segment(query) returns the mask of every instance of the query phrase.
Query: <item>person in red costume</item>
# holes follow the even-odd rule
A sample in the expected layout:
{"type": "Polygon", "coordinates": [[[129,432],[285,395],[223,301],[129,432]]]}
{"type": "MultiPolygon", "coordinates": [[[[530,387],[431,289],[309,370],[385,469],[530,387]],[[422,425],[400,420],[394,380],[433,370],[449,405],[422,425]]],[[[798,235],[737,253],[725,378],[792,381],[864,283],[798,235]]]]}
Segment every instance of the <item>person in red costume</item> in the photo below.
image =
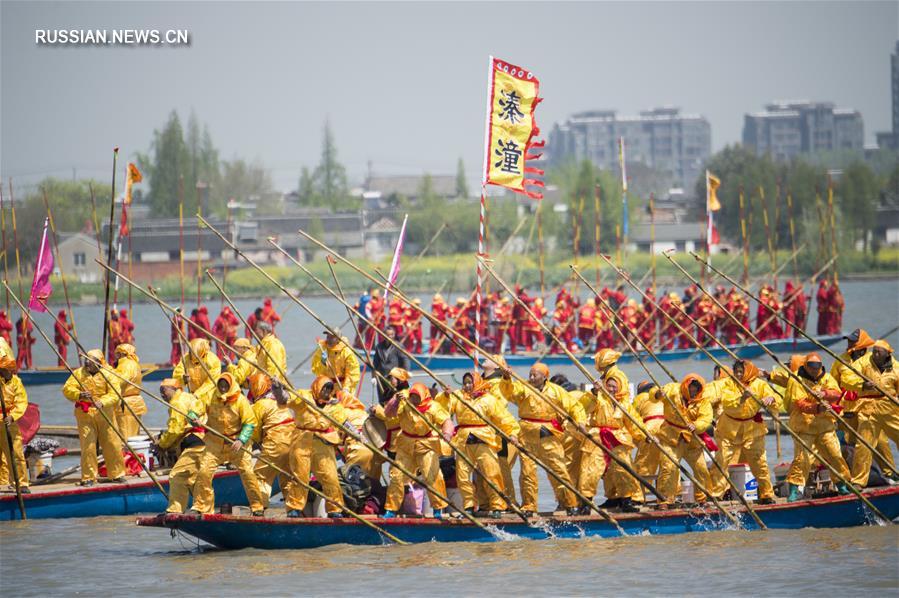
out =
{"type": "MultiPolygon", "coordinates": [[[[442,324],[446,325],[450,316],[451,309],[444,299],[441,294],[437,293],[432,297],[431,312],[432,317],[442,324]]],[[[438,352],[443,353],[449,348],[444,334],[439,326],[432,322],[430,326],[430,341],[429,352],[432,353],[438,352]]]]}
{"type": "MultiPolygon", "coordinates": [[[[788,280],[785,285],[784,292],[783,316],[791,323],[800,329],[804,329],[805,322],[807,315],[808,307],[803,287],[801,282],[794,284],[792,280],[788,280]]],[[[797,338],[800,336],[798,331],[790,327],[793,332],[793,337],[797,338]]],[[[789,330],[785,330],[785,336],[789,336],[789,330]]]]}
{"type": "Polygon", "coordinates": [[[645,344],[651,348],[655,342],[657,323],[657,315],[655,305],[655,296],[652,287],[647,287],[642,303],[642,308],[639,312],[638,325],[638,334],[640,338],[645,344]]]}
{"type": "Polygon", "coordinates": [[[123,308],[119,311],[120,334],[120,340],[119,344],[134,344],[134,335],[135,325],[129,317],[128,310],[123,308]]]}
{"type": "Polygon", "coordinates": [[[274,332],[276,324],[281,321],[281,317],[277,312],[273,306],[272,299],[267,296],[264,300],[263,305],[262,320],[270,324],[274,332]]]}
{"type": "Polygon", "coordinates": [[[516,322],[513,318],[514,308],[508,297],[503,297],[495,309],[495,315],[497,322],[497,330],[494,342],[494,348],[497,353],[502,353],[502,345],[504,336],[508,336],[509,342],[509,350],[511,354],[516,354],[518,341],[518,327],[516,322]]]}
{"type": "Polygon", "coordinates": [[[200,326],[202,327],[202,337],[211,342],[211,332],[212,326],[208,314],[208,308],[204,305],[200,305],[196,322],[200,326]]]}
{"type": "Polygon", "coordinates": [[[8,313],[4,310],[0,309],[0,337],[6,340],[7,343],[11,345],[12,342],[11,335],[13,329],[13,325],[9,318],[8,313]]]}
{"type": "Polygon", "coordinates": [[[64,366],[67,362],[67,349],[71,339],[70,333],[72,329],[72,325],[67,320],[67,315],[65,310],[60,310],[57,315],[56,321],[54,325],[54,343],[56,346],[58,354],[58,366],[64,366]]]}
{"type": "Polygon", "coordinates": [[[578,309],[577,325],[578,333],[578,337],[585,349],[590,348],[592,345],[596,335],[596,320],[597,310],[595,300],[591,298],[586,301],[585,304],[578,309]]]}
{"type": "Polygon", "coordinates": [[[19,370],[32,368],[32,347],[35,341],[33,334],[33,326],[28,316],[21,316],[16,322],[16,332],[17,354],[16,365],[19,370]]]}
{"type": "Polygon", "coordinates": [[[369,319],[375,326],[367,326],[364,332],[365,340],[365,347],[370,348],[375,345],[376,329],[383,330],[385,322],[385,300],[381,295],[379,289],[373,289],[370,296],[371,297],[366,306],[366,311],[369,319]]]}
{"type": "Polygon", "coordinates": [[[820,281],[818,287],[816,295],[816,309],[818,313],[817,328],[817,334],[820,335],[828,334],[830,326],[831,313],[829,309],[830,296],[829,281],[825,278],[820,281]]]}
{"type": "Polygon", "coordinates": [[[540,324],[548,312],[541,297],[531,298],[530,310],[533,315],[526,313],[526,320],[521,324],[522,328],[522,344],[526,351],[533,351],[535,343],[545,344],[545,336],[542,328],[540,324]]]}
{"type": "Polygon", "coordinates": [[[406,331],[405,346],[408,351],[415,354],[421,354],[423,342],[422,315],[418,308],[421,308],[421,299],[414,298],[411,306],[407,306],[404,312],[406,331]]]}
{"type": "Polygon", "coordinates": [[[216,344],[216,353],[219,358],[233,360],[234,354],[228,346],[232,346],[237,337],[237,328],[240,320],[234,315],[229,306],[224,306],[215,321],[212,329],[216,344]]]}
{"type": "Polygon", "coordinates": [[[182,336],[186,334],[184,319],[180,308],[177,308],[170,325],[170,336],[171,348],[169,364],[173,366],[177,365],[181,360],[183,355],[182,350],[182,336]]]}
{"type": "Polygon", "coordinates": [[[838,284],[835,280],[831,285],[828,295],[828,307],[830,314],[828,325],[827,334],[833,335],[840,334],[842,330],[842,322],[845,305],[844,298],[838,284]]]}
{"type": "Polygon", "coordinates": [[[110,317],[108,324],[108,355],[107,360],[109,364],[114,365],[118,359],[115,354],[115,350],[121,342],[122,333],[122,329],[118,314],[115,310],[111,310],[110,317]]]}

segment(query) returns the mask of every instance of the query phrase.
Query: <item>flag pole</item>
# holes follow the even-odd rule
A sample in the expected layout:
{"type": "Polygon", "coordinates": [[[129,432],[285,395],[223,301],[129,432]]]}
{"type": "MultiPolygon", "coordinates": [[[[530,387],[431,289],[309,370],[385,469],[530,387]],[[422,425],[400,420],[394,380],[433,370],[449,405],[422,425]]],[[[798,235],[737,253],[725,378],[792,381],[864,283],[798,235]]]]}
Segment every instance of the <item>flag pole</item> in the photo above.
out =
{"type": "Polygon", "coordinates": [[[95,194],[92,182],[89,182],[88,185],[90,194],[92,211],[92,221],[91,221],[94,231],[94,236],[97,244],[98,256],[102,254],[102,245],[100,235],[101,234],[97,212],[95,194]]]}
{"type": "Polygon", "coordinates": [[[743,184],[739,185],[739,199],[740,221],[742,243],[743,265],[743,273],[742,277],[744,286],[749,284],[749,241],[746,217],[744,204],[745,200],[743,184]]]}
{"type": "Polygon", "coordinates": [[[628,187],[627,186],[626,159],[626,149],[625,140],[622,135],[619,139],[619,150],[620,166],[622,181],[622,225],[621,238],[618,242],[618,255],[619,267],[622,266],[623,255],[626,251],[626,247],[629,235],[628,187]]]}
{"type": "MultiPolygon", "coordinates": [[[[837,245],[835,229],[835,214],[834,207],[833,184],[832,178],[828,174],[828,194],[827,205],[829,216],[829,220],[831,244],[831,257],[837,256],[837,245]]],[[[835,260],[832,267],[833,271],[833,280],[835,284],[838,284],[838,266],[835,260]]]]}
{"type": "MultiPolygon", "coordinates": [[[[201,225],[199,217],[197,220],[197,253],[196,257],[197,271],[197,309],[199,310],[201,303],[202,262],[201,249],[201,225]]],[[[198,216],[202,217],[203,213],[202,208],[202,202],[200,190],[201,189],[199,181],[196,184],[196,199],[197,203],[196,207],[198,216]]]]}
{"type": "MultiPolygon", "coordinates": [[[[480,258],[488,259],[486,240],[486,188],[488,176],[489,160],[489,137],[492,106],[490,101],[494,75],[493,70],[494,58],[491,54],[488,59],[487,94],[484,141],[484,159],[482,173],[480,205],[479,222],[478,251],[476,258],[476,294],[475,301],[476,305],[475,324],[475,345],[480,347],[481,308],[482,300],[483,273],[480,258]]],[[[478,356],[476,351],[474,357],[476,362],[478,356]]]]}
{"type": "Polygon", "coordinates": [[[601,252],[601,186],[597,183],[594,187],[594,238],[595,240],[594,255],[596,271],[596,283],[598,289],[601,281],[601,273],[599,263],[599,256],[601,252]]]}
{"type": "Polygon", "coordinates": [[[15,252],[16,270],[19,294],[21,296],[23,291],[22,286],[22,274],[20,260],[19,246],[17,238],[17,227],[15,207],[12,178],[8,180],[9,186],[10,204],[13,235],[13,240],[15,252]]]}
{"type": "Polygon", "coordinates": [[[654,198],[654,193],[651,192],[649,198],[650,226],[650,243],[651,265],[651,286],[654,297],[656,293],[656,259],[655,236],[655,221],[654,198]]]}
{"type": "MultiPolygon", "coordinates": [[[[115,212],[115,187],[117,159],[119,148],[114,147],[112,175],[110,215],[109,218],[107,248],[106,263],[112,263],[113,245],[113,231],[115,212]]],[[[107,352],[108,326],[110,316],[109,311],[110,289],[111,278],[108,270],[105,276],[105,289],[104,293],[105,297],[101,350],[105,356],[107,352]]]]}
{"type": "Polygon", "coordinates": [[[542,216],[543,200],[541,199],[538,204],[536,215],[538,242],[538,262],[540,282],[540,295],[544,302],[545,300],[545,274],[544,270],[545,266],[545,250],[543,230],[542,216]]]}
{"type": "MultiPolygon", "coordinates": [[[[0,180],[0,236],[2,236],[3,267],[4,279],[8,281],[8,258],[6,236],[6,223],[5,210],[3,202],[3,189],[2,180],[0,180]]],[[[10,302],[9,291],[5,290],[5,295],[6,315],[11,318],[10,309],[10,302]]]]}
{"type": "Polygon", "coordinates": [[[180,273],[180,285],[181,303],[180,305],[182,313],[184,312],[185,296],[185,284],[184,261],[184,221],[183,217],[184,197],[184,180],[182,174],[179,178],[179,250],[180,273]]]}
{"type": "Polygon", "coordinates": [[[766,236],[769,255],[772,266],[774,288],[777,289],[777,280],[776,276],[777,266],[776,255],[773,244],[773,239],[769,222],[768,208],[763,187],[760,185],[758,189],[763,211],[763,222],[766,236]]]}
{"type": "MultiPolygon", "coordinates": [[[[579,249],[582,226],[581,224],[583,216],[584,204],[585,200],[582,194],[578,199],[578,208],[576,216],[573,220],[573,260],[575,265],[578,266],[579,254],[579,249]]],[[[576,279],[574,290],[576,296],[579,291],[579,281],[576,279]]]]}
{"type": "Polygon", "coordinates": [[[826,222],[823,211],[823,203],[821,198],[820,189],[816,183],[815,189],[816,197],[815,195],[816,209],[819,225],[819,242],[816,265],[816,270],[825,261],[825,257],[827,254],[827,247],[825,235],[826,226],[826,222]]]}
{"type": "Polygon", "coordinates": [[[797,256],[795,232],[795,226],[793,206],[792,196],[790,188],[788,186],[786,196],[788,213],[790,240],[791,244],[794,279],[799,280],[799,274],[797,256]]]}
{"type": "Polygon", "coordinates": [[[55,262],[59,269],[65,299],[69,318],[69,322],[72,327],[73,332],[77,334],[73,310],[71,304],[67,288],[67,284],[58,246],[58,237],[47,194],[46,188],[42,188],[42,192],[43,198],[47,212],[47,219],[52,235],[52,239],[55,255],[55,262]]]}

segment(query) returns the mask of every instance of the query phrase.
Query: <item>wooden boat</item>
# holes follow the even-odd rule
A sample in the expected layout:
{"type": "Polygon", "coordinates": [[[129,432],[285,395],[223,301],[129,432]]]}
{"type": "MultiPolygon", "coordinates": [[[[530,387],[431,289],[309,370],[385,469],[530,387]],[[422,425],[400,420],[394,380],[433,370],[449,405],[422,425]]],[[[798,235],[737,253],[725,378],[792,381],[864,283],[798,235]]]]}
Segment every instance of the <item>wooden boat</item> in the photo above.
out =
{"type": "MultiPolygon", "coordinates": [[[[27,370],[18,370],[18,375],[26,387],[38,385],[63,385],[70,375],[68,370],[63,367],[46,367],[27,370]]],[[[144,364],[143,381],[160,381],[171,376],[173,368],[167,364],[144,364]]]]}
{"type": "MultiPolygon", "coordinates": [[[[506,363],[513,368],[528,368],[539,360],[551,367],[570,365],[571,359],[566,354],[554,354],[542,356],[534,353],[522,353],[514,355],[505,355],[506,363]]],[[[467,369],[471,367],[471,358],[461,354],[453,355],[416,355],[429,369],[467,369]]],[[[807,339],[779,339],[763,343],[766,348],[775,353],[783,353],[787,352],[804,353],[816,350],[817,346],[807,339]]],[[[703,352],[695,348],[688,348],[655,352],[659,359],[665,361],[688,359],[704,360],[709,359],[703,352]]],[[[753,359],[766,355],[763,347],[755,343],[726,345],[734,353],[743,359],[753,359]]],[[[828,335],[815,338],[817,342],[828,347],[843,340],[843,335],[828,335]]],[[[729,352],[720,346],[706,348],[715,358],[726,360],[730,359],[729,352]]],[[[581,362],[592,369],[594,356],[592,351],[578,356],[581,362]]],[[[634,353],[623,353],[618,363],[627,363],[636,362],[634,353]]],[[[648,353],[642,351],[637,352],[643,360],[652,361],[648,353]]],[[[417,364],[413,362],[410,369],[418,369],[417,364]]]]}
{"type": "MultiPolygon", "coordinates": [[[[62,518],[127,515],[142,513],[157,513],[166,510],[167,500],[155,485],[143,473],[140,477],[130,478],[124,483],[100,483],[90,487],[83,487],[76,485],[78,478],[72,478],[43,486],[33,486],[30,494],[23,495],[27,519],[62,518]]],[[[221,471],[214,476],[213,485],[217,504],[247,505],[247,499],[237,471],[221,471]]],[[[7,492],[0,495],[0,522],[21,519],[15,492],[7,492]]],[[[168,492],[168,477],[158,477],[161,484],[168,492]]]]}
{"type": "MultiPolygon", "coordinates": [[[[353,519],[296,519],[226,515],[163,515],[138,518],[137,525],[178,530],[221,548],[297,549],[339,544],[381,545],[387,542],[381,534],[353,519]]],[[[616,528],[598,516],[558,517],[548,515],[527,524],[514,517],[481,520],[492,530],[486,531],[463,519],[404,519],[376,520],[377,524],[400,539],[409,543],[465,541],[483,542],[517,539],[580,538],[591,536],[614,537],[621,535],[616,528]]],[[[809,527],[850,527],[872,524],[872,517],[855,496],[836,496],[797,502],[754,507],[767,527],[774,529],[797,529],[809,527]]],[[[713,507],[614,515],[628,535],[671,534],[732,529],[731,524],[713,507]]],[[[899,516],[899,486],[865,491],[866,496],[886,516],[893,519],[899,516]]],[[[755,522],[738,503],[732,503],[731,510],[739,519],[744,529],[757,529],[755,522]]]]}

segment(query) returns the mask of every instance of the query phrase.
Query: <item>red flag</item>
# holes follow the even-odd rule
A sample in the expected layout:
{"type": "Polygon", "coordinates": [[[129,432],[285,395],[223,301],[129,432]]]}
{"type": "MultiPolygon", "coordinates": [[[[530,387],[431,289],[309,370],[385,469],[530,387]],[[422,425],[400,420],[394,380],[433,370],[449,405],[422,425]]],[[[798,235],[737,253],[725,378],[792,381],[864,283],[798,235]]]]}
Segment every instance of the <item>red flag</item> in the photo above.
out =
{"type": "Polygon", "coordinates": [[[54,260],[52,252],[47,240],[49,219],[45,217],[45,222],[43,234],[39,252],[34,270],[34,275],[28,309],[40,312],[46,312],[47,310],[44,304],[49,298],[52,292],[52,286],[50,281],[50,277],[54,268],[54,260]]]}
{"type": "Polygon", "coordinates": [[[718,245],[720,242],[720,236],[717,228],[713,223],[711,230],[711,245],[718,245]]]}
{"type": "Polygon", "coordinates": [[[128,224],[127,203],[123,203],[122,205],[120,225],[119,234],[120,237],[124,237],[128,235],[130,231],[128,224]]]}

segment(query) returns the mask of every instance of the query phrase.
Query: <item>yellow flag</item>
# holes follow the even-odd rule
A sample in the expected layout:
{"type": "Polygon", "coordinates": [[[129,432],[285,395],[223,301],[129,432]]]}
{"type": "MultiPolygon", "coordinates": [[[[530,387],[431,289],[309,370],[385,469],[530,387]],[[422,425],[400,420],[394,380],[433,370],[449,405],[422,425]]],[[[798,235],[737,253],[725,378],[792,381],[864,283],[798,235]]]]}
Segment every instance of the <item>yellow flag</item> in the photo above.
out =
{"type": "Polygon", "coordinates": [[[717,191],[721,183],[720,179],[711,173],[707,173],[708,195],[707,204],[708,210],[714,212],[721,209],[721,205],[717,197],[717,191]]]}
{"type": "Polygon", "coordinates": [[[129,162],[127,169],[126,178],[125,197],[124,201],[125,205],[130,205],[132,198],[132,186],[134,183],[138,183],[142,181],[142,175],[134,163],[129,162]]]}

